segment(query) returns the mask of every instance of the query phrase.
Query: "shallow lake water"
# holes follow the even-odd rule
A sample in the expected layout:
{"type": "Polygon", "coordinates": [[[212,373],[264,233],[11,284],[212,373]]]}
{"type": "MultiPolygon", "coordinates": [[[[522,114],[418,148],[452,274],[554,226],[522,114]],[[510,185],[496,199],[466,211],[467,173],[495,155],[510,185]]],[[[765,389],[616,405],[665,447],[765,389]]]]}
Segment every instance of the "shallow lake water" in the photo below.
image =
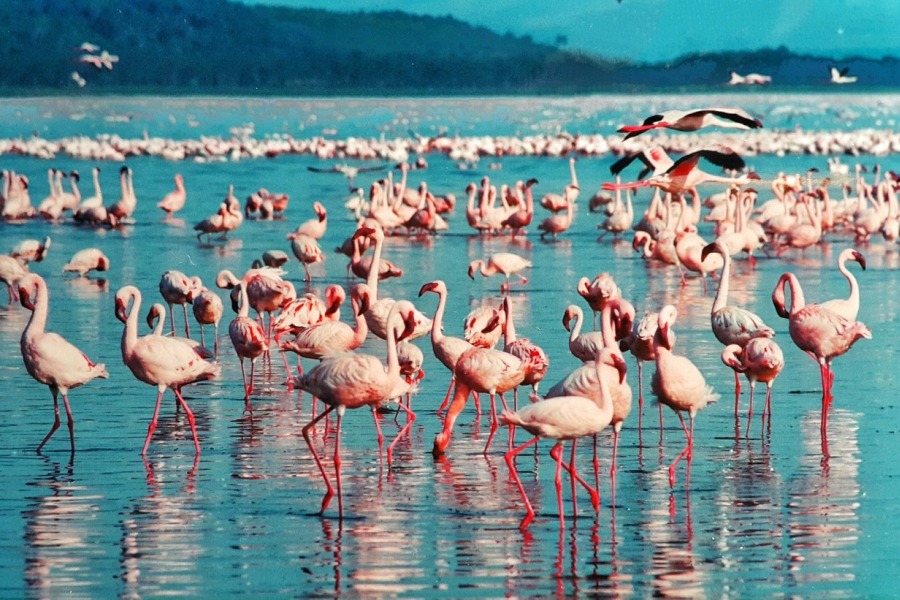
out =
{"type": "MultiPolygon", "coordinates": [[[[177,268],[210,284],[222,268],[241,273],[268,248],[290,250],[284,236],[312,215],[311,202],[322,201],[329,210],[326,263],[314,267],[311,287],[295,261],[285,266],[298,291],[321,291],[330,283],[349,285],[344,257],[330,251],[352,232],[343,176],[307,172],[306,166],[332,164],[304,155],[211,164],[130,158],[138,200],[135,225],[112,232],[37,221],[0,225],[0,251],[25,238],[53,237],[50,252],[31,269],[45,277],[50,291],[49,329],[62,334],[109,370],[110,377],[71,391],[78,452],[71,458],[64,425],[38,456],[34,450],[53,422],[51,394],[26,374],[17,345],[30,313],[19,305],[0,306],[2,417],[0,421],[0,597],[99,597],[220,596],[245,592],[265,596],[557,596],[868,597],[895,594],[895,558],[900,552],[895,517],[899,487],[894,453],[900,412],[896,398],[900,252],[879,238],[862,247],[869,269],[856,272],[863,297],[859,316],[874,332],[834,363],[836,377],[827,456],[819,437],[820,393],[818,366],[794,346],[769,297],[781,272],[795,272],[810,302],[846,296],[847,284],[836,268],[837,255],[853,241],[832,233],[817,247],[760,260],[756,270],[738,258],[732,274],[730,302],[757,312],[775,331],[788,363],[774,385],[772,430],[759,426],[760,402],[746,437],[747,418],[733,416],[733,375],[718,358],[722,349],[708,327],[714,287],[704,294],[699,278],[682,287],[675,269],[647,264],[624,241],[596,240],[601,215],[588,213],[586,200],[608,176],[612,155],[578,160],[582,194],[572,228],[555,242],[542,242],[532,229],[521,241],[470,235],[461,206],[450,218],[450,231],[430,240],[388,238],[384,256],[405,269],[404,277],[383,282],[378,293],[411,299],[428,315],[436,308],[435,296],[415,297],[422,284],[440,277],[450,288],[444,333],[461,336],[463,316],[483,301],[500,302],[499,278],[466,277],[468,261],[499,251],[514,251],[534,261],[528,283],[510,293],[517,333],[541,345],[551,359],[544,391],[577,366],[560,320],[567,304],[586,305],[574,290],[579,277],[610,272],[639,313],[673,303],[679,310],[676,353],[691,357],[722,398],[698,415],[690,484],[680,466],[675,487],[669,487],[666,468],[685,443],[675,415],[665,408],[663,431],[649,390],[640,429],[637,405],[622,431],[615,488],[607,475],[612,435],[601,434],[601,507],[596,514],[581,489],[575,515],[564,479],[564,528],[560,527],[549,442],[521,454],[517,466],[538,516],[526,533],[517,528],[525,510],[502,456],[508,439],[502,430],[487,456],[481,455],[490,420],[466,406],[445,457],[433,459],[430,446],[442,423],[436,414],[450,378],[422,337],[426,375],[412,401],[418,418],[395,452],[393,469],[380,463],[370,411],[348,411],[343,424],[344,519],[337,519],[336,502],[318,515],[324,487],[300,430],[312,417],[311,397],[286,388],[280,358],[260,365],[253,417],[244,416],[240,366],[227,335],[228,313],[219,332],[222,378],[184,388],[196,417],[203,454],[196,459],[187,420],[168,391],[146,462],[140,453],[157,390],[137,381],[122,363],[112,297],[122,285],[137,285],[147,305],[157,301],[161,272],[177,268]],[[214,211],[232,182],[240,199],[262,186],[292,196],[284,221],[247,221],[225,241],[199,244],[190,226],[214,211]],[[98,246],[112,259],[112,270],[86,280],[62,273],[62,266],[76,250],[98,246]],[[164,223],[155,203],[170,189],[175,172],[184,175],[189,201],[174,223],[164,223]]],[[[8,101],[0,106],[0,136],[39,134],[48,138],[104,132],[174,136],[227,135],[228,128],[253,121],[258,135],[286,131],[299,138],[333,128],[338,137],[448,127],[464,134],[612,130],[627,116],[665,106],[739,104],[773,112],[776,123],[833,129],[874,125],[897,100],[894,96],[848,98],[749,96],[711,98],[265,101],[255,100],[123,99],[8,101]],[[123,123],[109,115],[132,115],[123,123]]],[[[428,155],[429,169],[411,172],[410,183],[463,197],[465,185],[488,174],[496,184],[537,176],[536,195],[559,190],[569,181],[566,158],[510,157],[461,171],[444,155],[428,155]]],[[[61,156],[49,162],[5,154],[2,166],[29,175],[35,204],[44,197],[47,168],[78,169],[88,193],[92,163],[61,156]]],[[[750,161],[762,176],[828,168],[822,156],[756,156],[750,161]]],[[[117,163],[103,163],[101,176],[107,198],[118,199],[117,163]]],[[[330,470],[334,436],[320,427],[315,438],[330,470]]],[[[578,469],[591,472],[589,443],[579,444],[578,469]]],[[[391,440],[399,428],[392,415],[380,415],[384,435],[391,440]]],[[[863,164],[896,168],[896,156],[863,158],[863,164]]],[[[384,343],[370,336],[361,350],[384,356],[384,343]]],[[[628,355],[628,380],[637,395],[637,371],[628,355]]],[[[635,210],[644,210],[650,194],[639,193],[635,210]]]]}

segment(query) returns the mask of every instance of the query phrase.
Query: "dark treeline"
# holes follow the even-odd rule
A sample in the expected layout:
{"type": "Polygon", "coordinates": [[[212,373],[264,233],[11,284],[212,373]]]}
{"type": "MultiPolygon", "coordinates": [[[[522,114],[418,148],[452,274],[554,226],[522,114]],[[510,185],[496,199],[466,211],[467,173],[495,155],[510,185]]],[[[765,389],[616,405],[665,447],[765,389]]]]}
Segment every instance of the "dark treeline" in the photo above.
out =
{"type": "MultiPolygon", "coordinates": [[[[71,76],[75,70],[87,81],[85,93],[276,93],[296,95],[354,94],[485,94],[671,90],[712,88],[724,85],[731,70],[772,74],[776,88],[817,86],[827,83],[829,59],[796,55],[784,48],[746,53],[724,53],[689,56],[664,64],[640,64],[612,60],[534,42],[530,37],[501,34],[448,17],[419,17],[400,12],[348,13],[245,5],[225,0],[143,0],[134,3],[117,0],[7,0],[0,4],[0,22],[4,23],[0,43],[0,92],[7,94],[63,93],[77,87],[71,76]],[[87,40],[120,57],[111,70],[80,63],[78,45],[87,40]]],[[[879,61],[855,58],[841,61],[866,86],[897,86],[900,82],[900,61],[890,57],[879,61]]]]}

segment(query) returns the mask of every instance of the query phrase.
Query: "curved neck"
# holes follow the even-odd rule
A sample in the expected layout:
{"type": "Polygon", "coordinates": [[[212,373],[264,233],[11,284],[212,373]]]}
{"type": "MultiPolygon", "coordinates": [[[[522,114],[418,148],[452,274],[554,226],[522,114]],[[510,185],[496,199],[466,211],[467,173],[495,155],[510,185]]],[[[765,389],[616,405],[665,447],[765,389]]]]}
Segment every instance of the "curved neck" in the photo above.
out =
{"type": "Polygon", "coordinates": [[[34,294],[33,303],[34,307],[28,323],[22,335],[22,340],[30,339],[44,333],[45,331],[48,313],[49,300],[47,287],[43,281],[35,279],[35,286],[28,292],[34,294]]]}
{"type": "Polygon", "coordinates": [[[511,306],[507,305],[504,310],[505,314],[504,335],[504,342],[506,346],[515,342],[517,338],[514,325],[511,306]]]}
{"type": "Polygon", "coordinates": [[[238,313],[239,317],[249,317],[249,298],[246,290],[248,282],[245,280],[241,281],[239,288],[240,290],[240,308],[238,313]]]}
{"type": "Polygon", "coordinates": [[[731,262],[731,257],[724,249],[720,252],[723,258],[723,265],[718,288],[712,308],[712,312],[717,312],[726,306],[729,290],[729,286],[731,262]]]}
{"type": "Polygon", "coordinates": [[[601,320],[602,338],[604,347],[611,349],[609,350],[617,351],[618,347],[616,341],[612,320],[612,302],[607,302],[604,306],[601,315],[601,320]]]}
{"type": "Polygon", "coordinates": [[[164,306],[160,303],[156,303],[152,306],[157,310],[157,320],[154,328],[152,334],[158,336],[163,336],[162,332],[166,317],[166,310],[164,306]]]}
{"type": "Polygon", "coordinates": [[[399,361],[397,351],[398,322],[395,317],[398,315],[397,307],[398,303],[395,303],[388,315],[388,334],[386,337],[387,350],[386,365],[385,373],[390,377],[400,377],[400,372],[399,361]]]}
{"type": "Polygon", "coordinates": [[[433,324],[431,332],[432,344],[438,344],[443,340],[444,336],[442,330],[442,324],[446,303],[446,290],[441,290],[438,294],[439,299],[433,320],[433,324]]]}
{"type": "Polygon", "coordinates": [[[571,184],[578,187],[578,181],[576,173],[575,164],[575,160],[573,157],[569,162],[570,172],[571,184]]]}
{"type": "MultiPolygon", "coordinates": [[[[130,296],[126,301],[126,308],[130,300],[132,307],[128,310],[126,321],[121,340],[121,348],[123,356],[130,355],[132,350],[137,342],[138,320],[141,304],[141,296],[139,292],[132,292],[130,296]]],[[[161,319],[161,323],[165,320],[161,319]]]]}
{"type": "Polygon", "coordinates": [[[534,204],[532,188],[532,184],[526,185],[524,190],[526,211],[530,213],[534,213],[534,204]]]}
{"type": "Polygon", "coordinates": [[[859,306],[860,298],[860,293],[858,283],[854,275],[849,270],[846,265],[846,258],[842,257],[839,261],[839,270],[848,281],[850,286],[850,293],[847,301],[856,306],[859,306]]]}
{"type": "Polygon", "coordinates": [[[93,181],[95,196],[102,199],[102,193],[101,186],[99,180],[99,170],[94,168],[93,173],[93,181]]]}
{"type": "Polygon", "coordinates": [[[570,331],[569,342],[570,344],[574,343],[579,336],[583,325],[583,320],[584,316],[581,308],[576,306],[574,313],[575,319],[575,323],[572,327],[570,331]]]}
{"type": "Polygon", "coordinates": [[[779,282],[777,290],[780,290],[782,299],[784,294],[784,286],[786,282],[789,285],[791,297],[788,312],[792,315],[799,311],[805,307],[805,300],[803,292],[798,280],[793,273],[786,273],[779,282]]]}
{"type": "Polygon", "coordinates": [[[371,292],[373,302],[378,301],[378,278],[380,267],[383,243],[383,235],[379,235],[375,234],[375,244],[372,261],[366,282],[371,292]]]}
{"type": "Polygon", "coordinates": [[[351,297],[351,302],[355,318],[355,326],[353,340],[356,347],[362,344],[366,339],[368,332],[368,325],[364,315],[359,309],[359,303],[356,297],[351,297]]]}

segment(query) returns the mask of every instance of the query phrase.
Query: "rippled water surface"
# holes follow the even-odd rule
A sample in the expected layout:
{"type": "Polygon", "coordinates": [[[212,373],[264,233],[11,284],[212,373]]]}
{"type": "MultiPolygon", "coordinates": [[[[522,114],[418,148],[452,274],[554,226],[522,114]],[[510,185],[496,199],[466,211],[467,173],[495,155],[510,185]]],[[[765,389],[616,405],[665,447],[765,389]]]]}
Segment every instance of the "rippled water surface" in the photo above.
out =
{"type": "MultiPolygon", "coordinates": [[[[644,263],[625,241],[596,243],[598,216],[580,204],[572,229],[555,243],[543,243],[533,232],[512,247],[506,238],[472,238],[460,208],[450,219],[450,232],[431,240],[388,239],[384,255],[407,270],[403,277],[383,283],[379,293],[412,299],[428,314],[437,306],[435,297],[414,298],[423,282],[442,277],[450,288],[445,334],[461,335],[465,313],[484,301],[498,302],[499,279],[466,278],[468,261],[505,249],[534,261],[529,283],[511,294],[517,332],[543,346],[551,361],[544,390],[577,366],[560,321],[567,303],[585,305],[574,289],[578,277],[609,271],[640,313],[672,302],[679,308],[677,353],[689,356],[723,397],[698,415],[690,486],[682,468],[670,489],[665,468],[684,445],[684,436],[669,409],[661,432],[655,404],[648,397],[640,429],[637,406],[623,429],[615,488],[607,476],[612,436],[601,435],[601,508],[596,514],[580,489],[576,517],[564,477],[564,529],[560,527],[549,442],[521,454],[517,466],[538,516],[526,534],[517,528],[525,509],[503,459],[507,434],[502,431],[487,456],[481,455],[490,420],[469,405],[461,415],[445,458],[431,458],[432,440],[442,425],[436,414],[450,378],[424,338],[415,342],[426,352],[425,377],[412,401],[418,419],[398,445],[392,470],[380,463],[371,412],[348,411],[343,427],[344,520],[337,519],[336,501],[319,516],[323,484],[300,430],[312,417],[311,397],[286,389],[280,359],[262,365],[252,419],[244,415],[240,367],[227,336],[227,315],[220,333],[222,378],[184,389],[197,420],[203,454],[196,460],[187,420],[168,391],[146,462],[139,455],[157,391],[135,380],[122,363],[112,297],[120,286],[134,283],[154,303],[161,272],[176,268],[210,283],[223,267],[241,273],[269,247],[289,251],[284,235],[312,216],[311,201],[321,200],[331,212],[323,247],[330,250],[355,228],[343,207],[347,188],[342,176],[309,173],[305,166],[322,163],[304,155],[214,164],[131,158],[138,201],[136,224],[119,231],[96,231],[40,221],[0,225],[0,249],[6,251],[23,238],[53,237],[47,260],[31,266],[48,281],[51,297],[49,325],[107,367],[111,376],[71,391],[78,452],[71,458],[64,425],[39,456],[34,450],[52,423],[51,395],[25,372],[17,344],[30,313],[20,306],[0,306],[0,411],[0,597],[100,597],[219,596],[246,592],[262,596],[565,596],[868,597],[895,594],[895,557],[900,555],[896,523],[898,419],[896,353],[900,255],[878,238],[863,248],[869,269],[858,273],[862,294],[860,317],[875,334],[835,361],[835,399],[826,457],[819,438],[819,375],[816,365],[793,345],[769,298],[776,281],[786,269],[800,277],[809,302],[847,295],[847,285],[836,269],[837,255],[850,241],[832,233],[819,247],[760,261],[755,271],[741,258],[734,267],[730,302],[757,312],[776,332],[788,364],[774,386],[772,431],[762,431],[757,412],[746,437],[733,415],[733,375],[720,362],[721,347],[708,328],[712,297],[695,278],[682,288],[674,270],[644,263]],[[215,210],[231,182],[241,198],[260,187],[291,194],[285,221],[246,222],[225,241],[199,245],[190,226],[215,210]],[[100,246],[114,263],[104,278],[77,279],[60,271],[75,250],[100,246]],[[170,189],[175,172],[184,174],[189,200],[177,223],[163,223],[155,203],[170,189]]],[[[667,98],[595,99],[212,101],[150,99],[6,102],[0,108],[0,135],[59,136],[102,131],[172,136],[227,135],[228,128],[254,122],[257,133],[365,135],[445,127],[465,133],[591,131],[611,133],[623,118],[666,107],[667,98]]],[[[782,126],[836,129],[885,123],[897,97],[743,97],[672,98],[674,105],[745,104],[782,126]]],[[[464,186],[488,174],[497,184],[537,176],[537,194],[561,190],[569,178],[563,158],[505,158],[501,170],[459,170],[445,157],[430,154],[428,170],[411,172],[411,184],[464,197],[464,186]]],[[[91,162],[1,156],[0,165],[29,175],[34,203],[45,197],[47,167],[78,168],[88,191],[91,162]]],[[[751,162],[764,179],[780,171],[826,170],[825,157],[757,157],[751,162]]],[[[612,156],[578,160],[583,201],[607,179],[612,156]]],[[[344,257],[332,253],[314,269],[311,289],[320,293],[328,283],[347,284],[344,257]]],[[[100,164],[107,199],[118,199],[117,164],[100,164]]],[[[334,420],[327,434],[319,427],[314,438],[330,472],[334,420]]],[[[391,414],[377,416],[388,440],[400,430],[391,414]]],[[[589,443],[579,444],[578,469],[591,472],[589,443]]],[[[307,289],[296,261],[287,276],[301,292],[307,289]]],[[[383,356],[383,342],[370,337],[362,349],[383,356]]],[[[637,374],[630,356],[628,380],[637,394],[637,374]]],[[[896,155],[878,159],[885,168],[896,168],[896,155]]],[[[640,194],[636,206],[643,211],[649,194],[640,194]]]]}

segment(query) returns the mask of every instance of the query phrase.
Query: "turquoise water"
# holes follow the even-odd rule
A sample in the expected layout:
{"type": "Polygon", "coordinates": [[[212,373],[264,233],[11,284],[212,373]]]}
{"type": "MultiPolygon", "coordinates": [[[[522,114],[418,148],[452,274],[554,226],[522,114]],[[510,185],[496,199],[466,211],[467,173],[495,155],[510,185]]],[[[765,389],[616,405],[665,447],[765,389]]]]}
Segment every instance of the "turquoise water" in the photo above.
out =
{"type": "MultiPolygon", "coordinates": [[[[305,166],[326,164],[304,155],[211,164],[129,158],[139,202],[134,226],[118,231],[96,231],[40,221],[0,225],[0,249],[7,250],[21,239],[53,237],[47,260],[32,267],[48,281],[51,297],[49,325],[108,367],[110,377],[71,391],[78,451],[71,461],[64,426],[39,456],[33,452],[52,422],[50,393],[27,376],[17,346],[29,313],[20,306],[0,307],[2,418],[0,422],[0,597],[98,597],[219,596],[246,592],[266,596],[617,596],[891,596],[894,592],[893,557],[897,556],[895,447],[900,409],[894,399],[900,253],[879,239],[862,248],[869,270],[858,274],[863,297],[860,317],[875,334],[835,361],[835,407],[830,424],[830,457],[823,457],[819,437],[819,383],[817,365],[793,346],[770,301],[771,290],[784,270],[796,272],[810,302],[845,295],[848,290],[834,263],[848,240],[833,234],[818,248],[761,261],[755,272],[741,259],[733,272],[731,302],[757,312],[776,331],[788,363],[775,385],[773,429],[764,434],[755,419],[749,437],[737,432],[732,406],[732,373],[719,362],[721,347],[708,328],[712,291],[704,295],[698,279],[681,288],[676,271],[645,264],[626,242],[595,241],[601,216],[587,213],[585,201],[607,179],[612,156],[583,158],[576,163],[583,191],[573,226],[557,243],[542,243],[534,232],[513,248],[505,238],[472,238],[460,208],[450,219],[450,232],[430,241],[389,239],[385,256],[406,269],[404,277],[383,283],[382,294],[409,298],[430,314],[437,300],[414,298],[423,282],[442,277],[451,289],[444,333],[461,336],[463,316],[485,299],[500,300],[497,278],[468,280],[467,262],[506,249],[534,261],[529,284],[511,294],[517,332],[542,346],[551,359],[544,390],[577,366],[559,319],[569,302],[585,306],[574,290],[578,277],[610,271],[639,313],[673,302],[679,309],[677,352],[691,357],[723,398],[698,415],[690,485],[668,485],[665,469],[685,442],[671,411],[662,435],[652,400],[638,431],[637,406],[623,429],[615,494],[604,474],[598,515],[582,492],[575,520],[565,484],[565,530],[560,530],[548,443],[523,454],[517,464],[538,516],[527,534],[517,528],[525,510],[504,462],[505,433],[481,456],[490,423],[466,407],[445,458],[433,460],[430,444],[442,425],[435,413],[450,378],[422,338],[426,376],[412,402],[418,416],[409,437],[399,443],[391,471],[379,464],[371,414],[348,411],[343,430],[345,519],[338,520],[335,505],[317,515],[324,487],[299,429],[311,419],[311,399],[286,389],[280,359],[263,366],[251,420],[243,415],[240,367],[227,336],[227,315],[220,330],[222,378],[186,388],[186,398],[196,414],[203,454],[196,462],[187,421],[168,392],[146,463],[140,454],[156,391],[134,379],[119,357],[120,324],[113,316],[113,295],[124,284],[138,285],[148,306],[165,269],[179,269],[210,283],[221,268],[240,273],[268,248],[289,249],[284,235],[312,216],[311,202],[322,201],[329,209],[329,229],[321,245],[329,251],[355,228],[345,211],[346,183],[341,176],[309,173],[305,166]],[[284,221],[246,222],[224,242],[199,245],[190,226],[215,210],[231,182],[242,199],[261,186],[292,195],[284,221]],[[114,263],[102,279],[78,280],[60,270],[75,250],[100,246],[114,263]],[[171,188],[174,173],[184,174],[189,201],[175,224],[163,223],[155,203],[171,188]]],[[[570,131],[610,133],[624,121],[667,106],[738,104],[772,115],[766,126],[826,129],[870,127],[897,103],[897,97],[744,96],[712,97],[401,100],[278,100],[104,99],[3,101],[0,105],[0,137],[38,134],[51,139],[78,133],[195,137],[253,123],[257,136],[284,131],[301,138],[332,130],[337,137],[447,129],[467,135],[570,131]]],[[[539,194],[561,190],[569,178],[565,158],[507,157],[499,170],[460,170],[444,156],[428,155],[429,169],[410,173],[411,186],[424,179],[435,193],[456,193],[487,174],[498,184],[537,176],[539,194]]],[[[51,161],[5,155],[1,165],[29,175],[35,204],[46,194],[46,168],[80,169],[85,192],[92,163],[61,156],[51,161]]],[[[826,167],[825,156],[752,157],[761,175],[826,167]]],[[[313,290],[347,282],[343,257],[332,253],[314,269],[313,290]]],[[[107,198],[118,199],[117,163],[102,163],[102,180],[107,198]]],[[[288,277],[301,293],[306,290],[298,264],[291,262],[288,277]]],[[[601,436],[603,470],[608,469],[612,436],[601,436]]],[[[390,414],[380,419],[388,439],[399,430],[390,414]]],[[[581,444],[578,468],[590,472],[590,452],[581,444]]],[[[362,350],[383,355],[383,342],[369,338],[362,350]]],[[[637,394],[637,374],[630,356],[628,380],[637,394]]],[[[893,156],[877,159],[891,169],[893,156]]]]}

